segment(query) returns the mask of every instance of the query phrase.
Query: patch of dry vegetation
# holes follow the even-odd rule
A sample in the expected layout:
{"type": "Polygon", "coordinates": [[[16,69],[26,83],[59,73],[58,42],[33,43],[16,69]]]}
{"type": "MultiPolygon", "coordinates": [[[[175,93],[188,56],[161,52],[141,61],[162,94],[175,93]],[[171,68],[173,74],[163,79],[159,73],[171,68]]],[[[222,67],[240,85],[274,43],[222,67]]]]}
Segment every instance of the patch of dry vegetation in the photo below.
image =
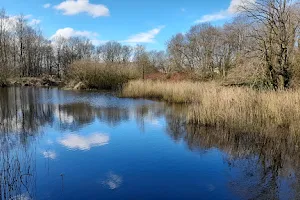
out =
{"type": "Polygon", "coordinates": [[[6,82],[7,82],[6,78],[4,78],[0,76],[0,87],[2,87],[6,86],[6,82]]]}
{"type": "Polygon", "coordinates": [[[194,83],[189,81],[173,82],[158,81],[144,80],[134,80],[136,81],[131,81],[127,84],[125,86],[122,91],[122,97],[141,98],[147,98],[163,100],[168,102],[179,103],[189,103],[198,102],[199,96],[203,91],[201,90],[205,90],[208,88],[204,85],[211,85],[211,83],[199,82],[194,83]]]}
{"type": "Polygon", "coordinates": [[[248,88],[227,88],[221,87],[218,89],[210,88],[208,93],[203,94],[199,103],[191,105],[188,116],[189,121],[195,124],[200,124],[218,126],[222,126],[230,128],[238,128],[247,131],[262,131],[280,129],[287,129],[294,133],[300,131],[300,126],[299,122],[300,118],[300,91],[255,91],[248,88]]]}
{"type": "Polygon", "coordinates": [[[138,69],[134,66],[129,64],[128,65],[120,64],[107,64],[90,61],[79,61],[72,64],[70,68],[68,76],[69,82],[77,83],[81,82],[85,84],[86,88],[91,89],[100,89],[109,90],[116,89],[120,87],[124,84],[133,79],[139,78],[140,74],[138,69]]]}
{"type": "Polygon", "coordinates": [[[187,115],[187,119],[190,123],[210,126],[214,126],[240,129],[244,131],[253,131],[257,132],[277,129],[287,129],[293,133],[300,131],[300,90],[278,91],[260,91],[245,87],[225,87],[213,82],[208,82],[204,83],[200,82],[169,82],[151,81],[131,81],[125,86],[122,93],[124,97],[145,98],[156,98],[170,102],[177,103],[189,103],[189,110],[187,115]]]}

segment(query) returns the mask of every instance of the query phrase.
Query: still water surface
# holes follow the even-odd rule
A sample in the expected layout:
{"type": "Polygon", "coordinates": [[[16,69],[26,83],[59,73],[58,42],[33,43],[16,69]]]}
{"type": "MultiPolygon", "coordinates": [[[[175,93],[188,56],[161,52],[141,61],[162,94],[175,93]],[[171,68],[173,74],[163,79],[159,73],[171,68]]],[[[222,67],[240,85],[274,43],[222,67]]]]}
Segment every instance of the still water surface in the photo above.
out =
{"type": "Polygon", "coordinates": [[[271,135],[244,133],[206,127],[196,127],[185,124],[185,107],[167,105],[163,103],[145,100],[121,99],[109,94],[86,92],[64,91],[57,89],[17,88],[0,89],[0,176],[1,186],[0,191],[1,199],[110,199],[274,199],[299,199],[300,190],[299,173],[300,158],[299,137],[280,133],[271,135]]]}

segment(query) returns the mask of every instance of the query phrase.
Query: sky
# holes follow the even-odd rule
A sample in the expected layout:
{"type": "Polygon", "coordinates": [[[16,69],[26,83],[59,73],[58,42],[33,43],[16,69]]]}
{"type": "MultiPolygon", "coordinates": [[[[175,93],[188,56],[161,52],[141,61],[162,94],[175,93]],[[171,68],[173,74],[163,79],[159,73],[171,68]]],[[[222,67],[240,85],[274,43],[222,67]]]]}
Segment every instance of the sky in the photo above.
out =
{"type": "Polygon", "coordinates": [[[233,15],[237,12],[237,6],[241,4],[243,0],[146,0],[46,0],[0,0],[0,7],[4,8],[7,14],[11,17],[23,14],[31,25],[37,26],[42,30],[45,37],[52,39],[56,36],[62,36],[67,38],[73,36],[83,36],[87,37],[96,45],[112,40],[131,45],[139,44],[143,44],[150,50],[162,50],[166,48],[166,43],[174,34],[187,32],[191,26],[198,23],[205,22],[209,22],[215,25],[220,25],[231,19],[233,15]]]}

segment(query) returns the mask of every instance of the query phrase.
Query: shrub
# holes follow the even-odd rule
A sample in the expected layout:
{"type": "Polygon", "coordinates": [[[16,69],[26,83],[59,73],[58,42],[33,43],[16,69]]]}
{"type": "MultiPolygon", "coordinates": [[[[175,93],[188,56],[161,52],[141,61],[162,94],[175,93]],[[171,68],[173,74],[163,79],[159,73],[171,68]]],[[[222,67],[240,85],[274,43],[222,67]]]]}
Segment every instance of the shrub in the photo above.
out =
{"type": "Polygon", "coordinates": [[[0,65],[0,87],[4,87],[8,85],[7,81],[10,75],[10,70],[7,69],[9,68],[2,68],[0,65]]]}
{"type": "Polygon", "coordinates": [[[264,67],[258,59],[252,59],[248,60],[242,59],[238,59],[236,65],[236,66],[229,70],[227,75],[223,81],[223,84],[229,86],[248,86],[252,88],[259,89],[272,89],[271,85],[270,84],[266,75],[264,67]]]}

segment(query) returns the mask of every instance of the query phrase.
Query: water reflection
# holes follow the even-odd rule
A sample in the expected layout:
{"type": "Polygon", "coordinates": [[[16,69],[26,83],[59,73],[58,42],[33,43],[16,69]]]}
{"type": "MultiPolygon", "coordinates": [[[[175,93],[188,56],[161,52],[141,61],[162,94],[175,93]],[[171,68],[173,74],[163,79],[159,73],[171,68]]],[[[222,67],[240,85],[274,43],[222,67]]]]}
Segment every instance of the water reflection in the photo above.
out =
{"type": "Polygon", "coordinates": [[[35,163],[35,150],[28,148],[18,136],[13,137],[5,133],[0,133],[0,139],[1,143],[0,150],[0,199],[31,199],[35,197],[35,183],[36,171],[34,163],[35,163]]]}
{"type": "Polygon", "coordinates": [[[108,144],[110,139],[108,135],[100,133],[96,133],[86,136],[81,136],[77,134],[71,134],[67,135],[63,138],[59,140],[59,143],[70,149],[77,150],[75,149],[84,150],[89,150],[93,147],[102,146],[108,144]]]}
{"type": "Polygon", "coordinates": [[[11,92],[7,89],[2,89],[0,97],[0,174],[0,195],[1,199],[32,199],[35,195],[35,170],[34,166],[35,158],[35,153],[34,149],[29,147],[31,142],[34,138],[31,137],[33,133],[37,131],[45,122],[52,121],[44,119],[51,116],[48,111],[52,109],[42,106],[30,106],[28,102],[35,100],[33,95],[28,96],[21,91],[11,92]],[[40,120],[33,120],[37,115],[40,120]]]}
{"type": "Polygon", "coordinates": [[[103,181],[103,184],[106,188],[107,186],[110,190],[114,190],[120,187],[123,181],[121,176],[118,175],[112,172],[108,173],[108,174],[106,178],[107,179],[103,181]]]}
{"type": "Polygon", "coordinates": [[[64,130],[66,129],[70,129],[75,130],[88,124],[93,122],[96,116],[95,117],[95,112],[91,106],[87,104],[81,103],[71,103],[73,104],[68,104],[60,105],[56,106],[55,110],[55,114],[56,118],[58,121],[59,128],[64,130]]]}
{"type": "Polygon", "coordinates": [[[45,158],[49,158],[53,160],[56,159],[57,156],[55,151],[43,151],[42,153],[44,157],[45,158]]]}
{"type": "Polygon", "coordinates": [[[38,104],[40,98],[40,94],[35,93],[34,90],[23,90],[15,88],[5,88],[1,89],[0,102],[0,133],[23,133],[19,135],[22,137],[23,142],[26,142],[26,136],[33,135],[38,132],[39,128],[48,123],[53,123],[53,112],[54,106],[52,105],[38,104]]]}
{"type": "MultiPolygon", "coordinates": [[[[110,144],[112,139],[111,134],[98,132],[86,134],[78,133],[81,129],[98,121],[109,127],[114,128],[133,121],[139,127],[141,132],[146,132],[149,127],[164,131],[175,143],[183,142],[190,151],[200,155],[216,150],[222,154],[227,171],[227,184],[229,191],[242,199],[300,199],[300,174],[298,170],[300,166],[300,136],[287,134],[283,130],[273,134],[255,133],[209,127],[196,127],[186,123],[185,107],[153,102],[135,101],[131,103],[126,100],[115,100],[110,96],[95,95],[95,98],[102,98],[99,104],[90,94],[63,93],[59,90],[37,89],[28,88],[24,89],[14,88],[0,89],[0,176],[1,186],[0,191],[1,199],[30,199],[35,198],[36,178],[36,154],[35,141],[47,133],[44,128],[51,127],[56,130],[67,133],[56,138],[48,139],[46,144],[51,145],[58,144],[63,147],[72,150],[87,151],[94,148],[110,144]],[[78,101],[80,94],[84,97],[88,96],[88,102],[78,101]]],[[[119,188],[123,182],[123,176],[112,172],[108,173],[102,185],[112,190],[119,188]]],[[[54,161],[57,157],[57,152],[52,149],[38,151],[40,156],[54,161]]],[[[209,183],[206,189],[212,192],[216,191],[216,186],[209,183]]]]}
{"type": "Polygon", "coordinates": [[[254,199],[299,199],[300,185],[299,161],[300,155],[299,146],[300,148],[300,136],[290,135],[284,132],[273,133],[273,135],[267,135],[263,133],[250,133],[236,132],[233,130],[217,129],[210,127],[197,127],[189,125],[178,126],[179,123],[168,122],[169,125],[175,125],[167,131],[175,141],[183,140],[191,151],[196,151],[200,153],[204,153],[214,149],[221,150],[224,154],[224,161],[228,164],[229,172],[233,172],[228,177],[228,187],[241,198],[254,199]]]}
{"type": "MultiPolygon", "coordinates": [[[[186,123],[185,110],[185,106],[172,105],[164,106],[159,108],[159,112],[157,111],[158,107],[153,106],[149,108],[142,107],[136,110],[137,114],[136,118],[138,123],[144,124],[146,116],[159,117],[163,114],[166,120],[166,133],[176,142],[184,141],[188,148],[192,151],[198,152],[202,154],[214,149],[224,152],[224,162],[227,163],[229,170],[228,183],[228,188],[242,199],[300,199],[300,174],[299,170],[300,164],[300,136],[289,134],[283,130],[271,134],[252,132],[244,132],[233,130],[212,127],[194,126],[186,123]]],[[[214,190],[216,188],[209,186],[210,190],[214,190]]]]}

